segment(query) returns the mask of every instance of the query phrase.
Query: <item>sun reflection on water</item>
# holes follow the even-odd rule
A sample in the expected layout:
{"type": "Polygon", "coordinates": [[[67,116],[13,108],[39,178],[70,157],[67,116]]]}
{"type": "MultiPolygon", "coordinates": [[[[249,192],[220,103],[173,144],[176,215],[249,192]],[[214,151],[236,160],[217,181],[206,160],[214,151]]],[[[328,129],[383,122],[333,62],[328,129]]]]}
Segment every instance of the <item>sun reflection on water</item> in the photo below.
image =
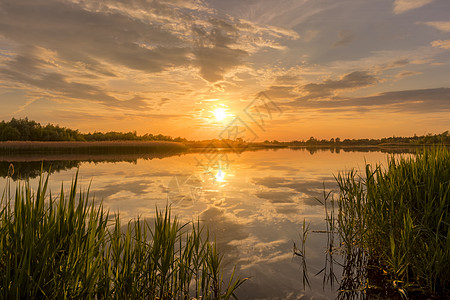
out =
{"type": "Polygon", "coordinates": [[[226,182],[225,177],[226,173],[219,168],[215,176],[215,181],[218,182],[226,182]]]}

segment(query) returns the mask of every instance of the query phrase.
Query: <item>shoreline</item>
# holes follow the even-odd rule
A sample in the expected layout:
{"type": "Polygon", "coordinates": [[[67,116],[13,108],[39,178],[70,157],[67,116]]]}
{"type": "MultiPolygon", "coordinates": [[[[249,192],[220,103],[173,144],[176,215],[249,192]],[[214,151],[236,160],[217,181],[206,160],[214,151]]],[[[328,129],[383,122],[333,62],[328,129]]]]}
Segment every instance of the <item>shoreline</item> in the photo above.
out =
{"type": "MultiPolygon", "coordinates": [[[[59,156],[59,159],[75,159],[80,156],[86,159],[97,159],[114,155],[133,157],[137,155],[162,158],[168,156],[190,153],[202,153],[206,151],[231,152],[241,153],[245,151],[276,150],[280,149],[303,150],[307,150],[311,152],[327,150],[338,153],[341,151],[347,152],[354,151],[378,151],[390,153],[400,152],[416,152],[419,148],[436,146],[433,144],[395,144],[391,143],[387,144],[371,145],[293,145],[288,143],[282,144],[263,144],[255,143],[232,145],[228,145],[223,143],[207,146],[201,143],[187,143],[163,141],[54,141],[4,141],[0,143],[0,161],[10,160],[15,157],[24,156],[28,156],[34,160],[42,160],[54,156],[59,156]]],[[[450,145],[443,145],[446,147],[450,147],[450,145]]]]}
{"type": "Polygon", "coordinates": [[[147,153],[181,153],[187,151],[188,147],[182,143],[161,141],[96,141],[92,142],[76,141],[55,141],[44,141],[9,141],[5,142],[0,142],[0,155],[35,154],[125,154],[134,153],[138,154],[147,153]]]}

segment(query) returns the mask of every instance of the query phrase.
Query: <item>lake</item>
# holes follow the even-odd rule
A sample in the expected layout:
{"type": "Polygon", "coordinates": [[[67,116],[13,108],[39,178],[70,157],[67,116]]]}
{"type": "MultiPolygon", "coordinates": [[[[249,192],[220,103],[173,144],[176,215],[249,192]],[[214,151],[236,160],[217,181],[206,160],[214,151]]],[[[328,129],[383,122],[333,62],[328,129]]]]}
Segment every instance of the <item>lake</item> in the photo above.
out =
{"type": "MultiPolygon", "coordinates": [[[[167,202],[183,222],[200,219],[216,237],[219,248],[225,255],[225,261],[230,269],[235,264],[237,273],[250,278],[237,292],[240,299],[336,299],[338,285],[323,284],[323,272],[315,276],[324,266],[328,235],[320,231],[326,230],[323,205],[316,199],[323,200],[324,186],[327,192],[338,188],[333,177],[340,172],[353,169],[362,170],[366,164],[385,163],[389,154],[378,151],[333,151],[326,149],[311,151],[304,149],[280,149],[273,150],[245,151],[241,153],[221,152],[221,162],[210,164],[212,156],[219,153],[200,152],[160,158],[135,156],[101,158],[51,157],[2,157],[0,185],[4,187],[7,181],[5,177],[9,163],[13,163],[16,173],[27,174],[31,177],[39,173],[42,158],[46,160],[44,170],[51,164],[50,187],[54,195],[60,191],[62,182],[67,189],[79,169],[79,188],[86,190],[90,184],[90,193],[98,200],[103,199],[103,205],[111,214],[118,213],[123,220],[138,217],[152,220],[156,207],[163,209],[167,202]],[[300,234],[304,220],[311,225],[306,245],[307,271],[311,287],[304,288],[301,258],[293,255],[294,244],[301,245],[300,234]]],[[[338,280],[343,269],[336,265],[333,269],[338,280]]],[[[30,178],[31,186],[35,188],[38,178],[30,178]]]]}

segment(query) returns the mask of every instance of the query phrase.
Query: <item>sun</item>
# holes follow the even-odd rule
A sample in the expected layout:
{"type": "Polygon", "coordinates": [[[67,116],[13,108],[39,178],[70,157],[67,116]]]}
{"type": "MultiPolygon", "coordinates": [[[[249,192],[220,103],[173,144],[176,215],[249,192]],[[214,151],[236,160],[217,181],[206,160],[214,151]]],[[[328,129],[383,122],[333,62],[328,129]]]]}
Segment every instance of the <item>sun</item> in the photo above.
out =
{"type": "Polygon", "coordinates": [[[221,121],[227,117],[226,109],[222,108],[218,108],[214,110],[213,109],[213,113],[215,117],[218,121],[221,121]]]}

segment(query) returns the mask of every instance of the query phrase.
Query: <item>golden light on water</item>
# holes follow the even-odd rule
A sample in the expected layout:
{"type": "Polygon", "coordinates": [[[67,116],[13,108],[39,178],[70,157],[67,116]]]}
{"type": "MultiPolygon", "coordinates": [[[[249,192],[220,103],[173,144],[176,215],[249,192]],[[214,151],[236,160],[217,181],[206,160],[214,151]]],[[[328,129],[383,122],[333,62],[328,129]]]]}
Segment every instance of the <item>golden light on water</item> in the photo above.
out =
{"type": "Polygon", "coordinates": [[[216,175],[215,176],[216,182],[225,182],[225,174],[226,176],[225,172],[224,172],[219,168],[216,175]]]}

